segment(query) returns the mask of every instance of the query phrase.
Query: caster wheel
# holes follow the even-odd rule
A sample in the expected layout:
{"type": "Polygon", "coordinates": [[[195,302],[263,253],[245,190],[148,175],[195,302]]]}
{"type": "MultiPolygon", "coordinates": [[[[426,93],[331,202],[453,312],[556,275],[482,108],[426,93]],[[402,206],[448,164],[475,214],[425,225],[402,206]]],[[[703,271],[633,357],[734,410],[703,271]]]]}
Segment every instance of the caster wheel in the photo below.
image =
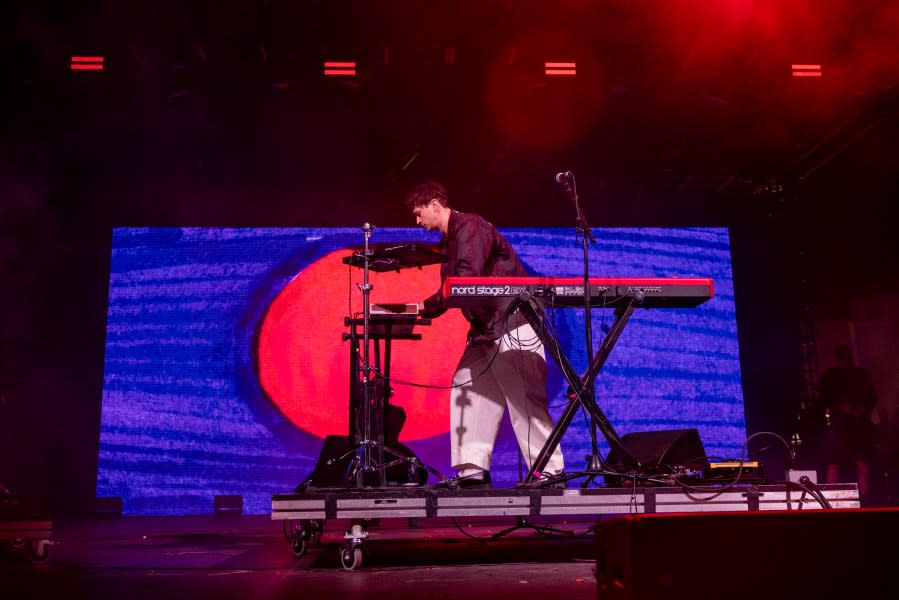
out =
{"type": "Polygon", "coordinates": [[[314,544],[319,544],[321,541],[324,529],[325,524],[323,520],[318,520],[311,523],[311,530],[310,541],[314,544]]]}
{"type": "Polygon", "coordinates": [[[306,547],[306,542],[304,533],[301,531],[295,531],[292,536],[291,545],[292,550],[295,556],[300,556],[305,555],[306,547]]]}
{"type": "Polygon", "coordinates": [[[319,542],[321,535],[321,531],[319,527],[318,521],[310,521],[305,524],[303,531],[304,535],[310,544],[316,544],[319,542]]]}
{"type": "Polygon", "coordinates": [[[362,564],[362,549],[359,547],[354,547],[352,548],[344,548],[341,552],[341,561],[342,567],[346,570],[356,570],[360,568],[362,564]]]}
{"type": "Polygon", "coordinates": [[[44,562],[49,556],[51,542],[48,540],[37,540],[32,542],[30,555],[32,562],[44,562]]]}

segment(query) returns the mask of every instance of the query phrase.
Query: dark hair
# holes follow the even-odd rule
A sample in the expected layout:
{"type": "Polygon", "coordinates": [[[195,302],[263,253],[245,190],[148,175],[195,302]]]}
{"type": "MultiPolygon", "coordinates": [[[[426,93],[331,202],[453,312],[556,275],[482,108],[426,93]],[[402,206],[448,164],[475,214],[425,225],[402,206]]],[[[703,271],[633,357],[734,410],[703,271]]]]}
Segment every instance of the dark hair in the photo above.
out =
{"type": "Polygon", "coordinates": [[[436,199],[445,207],[449,207],[449,203],[446,191],[443,185],[439,182],[435,180],[428,180],[414,186],[406,195],[404,199],[405,206],[410,209],[427,205],[432,199],[436,199]]]}

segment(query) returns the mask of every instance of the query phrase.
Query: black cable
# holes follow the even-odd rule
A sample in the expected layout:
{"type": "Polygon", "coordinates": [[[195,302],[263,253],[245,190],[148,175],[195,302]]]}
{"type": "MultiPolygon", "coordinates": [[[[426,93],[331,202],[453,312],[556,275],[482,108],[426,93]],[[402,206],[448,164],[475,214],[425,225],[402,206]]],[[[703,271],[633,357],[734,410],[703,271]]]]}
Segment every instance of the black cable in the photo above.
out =
{"type": "Polygon", "coordinates": [[[487,364],[480,372],[467,381],[456,384],[445,385],[425,384],[400,379],[393,377],[386,377],[379,373],[378,376],[391,383],[413,387],[428,389],[437,389],[446,390],[465,386],[472,383],[482,376],[489,370],[499,353],[499,345],[497,347],[487,364]]]}
{"type": "MultiPolygon", "coordinates": [[[[768,431],[760,431],[749,436],[744,443],[743,448],[743,455],[745,456],[749,443],[753,438],[764,435],[769,435],[774,437],[781,442],[786,449],[790,460],[789,464],[791,465],[795,464],[796,457],[794,448],[781,436],[776,433],[768,431]]],[[[760,452],[766,450],[772,446],[769,446],[762,449],[760,452]]]]}
{"type": "Polygon", "coordinates": [[[822,490],[820,490],[814,482],[812,482],[808,476],[803,475],[799,479],[799,484],[812,495],[817,499],[824,509],[833,509],[827,498],[824,495],[822,490]]]}
{"type": "Polygon", "coordinates": [[[675,477],[673,482],[683,490],[688,498],[696,502],[708,502],[718,497],[724,493],[732,489],[740,482],[746,460],[746,453],[749,441],[758,434],[754,434],[745,440],[741,450],[741,454],[738,460],[739,466],[737,472],[732,481],[719,486],[692,486],[682,482],[675,477]],[[712,493],[707,497],[701,498],[693,496],[694,493],[712,493]]]}
{"type": "MultiPolygon", "coordinates": [[[[704,502],[709,501],[717,497],[736,486],[741,480],[747,456],[749,442],[756,437],[764,435],[769,435],[774,437],[779,440],[786,449],[790,457],[791,465],[795,459],[795,451],[786,441],[783,437],[773,432],[767,431],[761,431],[748,436],[744,442],[742,447],[740,456],[737,460],[739,466],[736,474],[733,480],[720,486],[691,486],[674,477],[674,483],[683,489],[688,497],[692,500],[698,502],[704,502]],[[694,497],[692,493],[711,493],[712,495],[704,498],[694,497]]],[[[823,497],[817,500],[822,501],[827,502],[823,497]]]]}
{"type": "Polygon", "coordinates": [[[429,389],[451,389],[466,386],[472,383],[482,376],[489,370],[496,359],[500,351],[502,340],[509,332],[508,327],[508,320],[510,316],[517,309],[514,302],[508,305],[504,312],[504,325],[503,334],[496,341],[498,342],[490,359],[484,368],[476,375],[471,378],[467,381],[447,386],[417,383],[392,377],[385,377],[379,373],[377,374],[391,383],[413,387],[429,389]]]}
{"type": "MultiPolygon", "coordinates": [[[[589,421],[584,408],[585,401],[581,396],[578,390],[572,389],[573,395],[569,395],[566,388],[566,405],[577,398],[583,419],[591,423],[589,428],[591,439],[591,449],[598,448],[598,444],[596,436],[596,429],[592,424],[592,415],[589,421]]],[[[546,332],[555,339],[559,339],[557,333],[551,322],[545,310],[542,313],[541,324],[546,332]]],[[[558,366],[563,364],[563,358],[561,354],[561,348],[559,344],[555,344],[557,351],[555,358],[558,366]]],[[[554,303],[550,303],[550,308],[554,315],[555,307],[554,303]]]]}
{"type": "Polygon", "coordinates": [[[459,524],[454,517],[450,517],[451,521],[457,529],[467,537],[478,541],[487,542],[492,541],[492,538],[488,537],[486,538],[475,536],[465,531],[459,524]]]}
{"type": "MultiPolygon", "coordinates": [[[[510,328],[510,320],[518,311],[517,303],[513,302],[507,308],[504,314],[504,333],[499,342],[501,345],[503,339],[508,338],[510,347],[522,351],[530,352],[537,349],[539,345],[542,349],[542,341],[538,333],[534,332],[535,337],[523,344],[518,336],[513,334],[517,333],[522,326],[530,323],[517,324],[514,329],[510,328]]],[[[533,464],[534,457],[531,454],[531,428],[530,399],[528,391],[524,391],[529,400],[525,403],[527,427],[528,472],[533,464]]],[[[522,481],[522,465],[523,453],[519,450],[519,481],[522,481]]],[[[521,379],[521,364],[517,360],[515,366],[521,379]]],[[[516,321],[521,317],[520,312],[516,321]]],[[[544,394],[545,392],[545,381],[544,379],[544,394]]]]}

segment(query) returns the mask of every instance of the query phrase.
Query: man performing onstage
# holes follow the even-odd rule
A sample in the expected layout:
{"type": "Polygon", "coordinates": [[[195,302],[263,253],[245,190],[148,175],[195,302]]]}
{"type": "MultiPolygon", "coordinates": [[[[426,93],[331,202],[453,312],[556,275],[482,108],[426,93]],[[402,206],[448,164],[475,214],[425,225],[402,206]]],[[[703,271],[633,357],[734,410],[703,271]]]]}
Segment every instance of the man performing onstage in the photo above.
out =
{"type": "MultiPolygon", "coordinates": [[[[466,347],[457,365],[450,394],[451,464],[459,473],[443,485],[466,488],[489,487],[491,480],[489,471],[494,444],[506,407],[522,454],[530,468],[554,427],[547,409],[546,364],[543,346],[533,329],[517,311],[507,315],[505,310],[487,307],[462,309],[470,325],[466,347]]],[[[442,232],[440,249],[449,259],[441,265],[441,285],[448,276],[524,276],[528,274],[513,248],[494,226],[478,215],[462,213],[451,208],[444,187],[433,179],[415,186],[405,197],[405,205],[413,211],[417,224],[428,230],[442,232]]],[[[447,311],[441,289],[418,305],[423,317],[433,318],[447,311]]],[[[561,448],[557,446],[541,475],[546,478],[560,473],[564,467],[561,448]]]]}

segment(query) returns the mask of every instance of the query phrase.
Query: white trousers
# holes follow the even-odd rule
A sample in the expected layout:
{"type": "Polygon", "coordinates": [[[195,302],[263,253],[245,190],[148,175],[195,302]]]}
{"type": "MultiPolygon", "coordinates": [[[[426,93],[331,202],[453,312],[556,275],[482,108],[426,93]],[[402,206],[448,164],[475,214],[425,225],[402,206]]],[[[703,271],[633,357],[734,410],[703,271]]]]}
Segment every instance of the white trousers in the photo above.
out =
{"type": "MultiPolygon", "coordinates": [[[[454,374],[451,395],[450,425],[452,466],[464,475],[477,469],[489,470],[495,441],[506,407],[522,454],[529,470],[554,427],[547,409],[546,376],[546,364],[543,346],[530,325],[524,324],[492,342],[468,343],[454,374]]],[[[556,473],[564,468],[562,449],[557,445],[543,471],[547,473],[556,473]]]]}

